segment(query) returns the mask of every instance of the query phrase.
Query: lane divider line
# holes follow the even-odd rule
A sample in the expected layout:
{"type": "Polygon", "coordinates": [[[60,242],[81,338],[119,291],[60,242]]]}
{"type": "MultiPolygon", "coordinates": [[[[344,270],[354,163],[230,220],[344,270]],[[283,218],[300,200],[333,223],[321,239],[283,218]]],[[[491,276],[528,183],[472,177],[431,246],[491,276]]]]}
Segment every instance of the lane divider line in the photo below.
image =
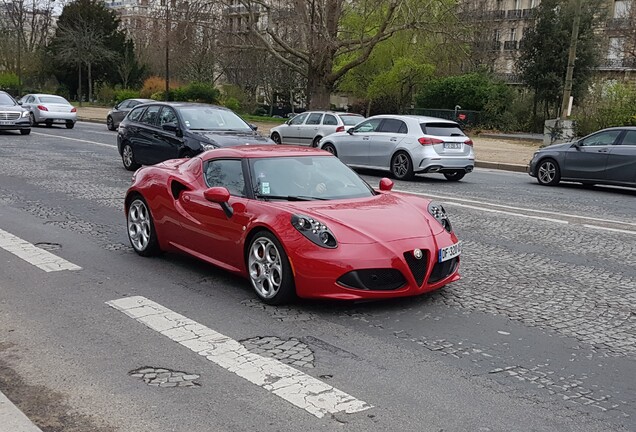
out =
{"type": "Polygon", "coordinates": [[[87,143],[100,146],[112,148],[118,148],[116,147],[118,146],[109,144],[96,142],[94,141],[80,139],[76,138],[60,136],[51,134],[32,132],[33,135],[37,135],[55,138],[63,139],[80,142],[87,143]]]}
{"type": "Polygon", "coordinates": [[[588,228],[602,230],[613,232],[617,232],[622,233],[636,235],[636,231],[626,230],[614,228],[597,226],[595,225],[591,225],[586,224],[582,225],[588,228]]]}
{"type": "Polygon", "coordinates": [[[0,247],[16,256],[46,272],[50,272],[68,270],[73,271],[83,269],[80,267],[70,262],[32,244],[12,234],[0,229],[0,247]]]}
{"type": "Polygon", "coordinates": [[[367,410],[373,406],[277,360],[249,352],[241,343],[171,310],[142,296],[133,296],[105,302],[108,305],[187,348],[223,368],[268,391],[315,416],[321,418],[327,415],[342,412],[349,414],[367,410]]]}

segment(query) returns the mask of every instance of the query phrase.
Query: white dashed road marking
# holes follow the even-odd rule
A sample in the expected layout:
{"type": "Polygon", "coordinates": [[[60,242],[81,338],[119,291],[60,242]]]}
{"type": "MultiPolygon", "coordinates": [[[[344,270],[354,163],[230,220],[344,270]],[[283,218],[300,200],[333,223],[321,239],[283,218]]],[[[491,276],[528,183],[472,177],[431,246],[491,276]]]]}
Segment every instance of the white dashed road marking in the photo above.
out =
{"type": "Polygon", "coordinates": [[[277,360],[249,352],[241,343],[170,310],[142,296],[133,296],[105,302],[110,306],[123,312],[130,317],[176,342],[205,357],[212,362],[231,372],[303,409],[319,418],[340,412],[353,413],[368,409],[372,406],[317,379],[277,360]]]}
{"type": "Polygon", "coordinates": [[[112,148],[117,148],[117,146],[115,145],[86,140],[76,138],[60,136],[51,134],[43,133],[32,132],[33,135],[37,135],[49,137],[69,140],[73,141],[86,143],[95,145],[100,146],[112,148]]]}
{"type": "Polygon", "coordinates": [[[47,272],[67,270],[81,270],[81,267],[76,265],[34,245],[14,235],[0,229],[0,248],[9,252],[35,266],[47,272]]]}

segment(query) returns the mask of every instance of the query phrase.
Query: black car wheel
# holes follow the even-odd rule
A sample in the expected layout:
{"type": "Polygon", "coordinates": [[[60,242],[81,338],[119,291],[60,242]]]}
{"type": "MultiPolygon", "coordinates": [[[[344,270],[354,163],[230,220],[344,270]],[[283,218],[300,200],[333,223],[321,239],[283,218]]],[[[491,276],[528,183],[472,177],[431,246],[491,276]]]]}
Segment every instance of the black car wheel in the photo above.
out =
{"type": "Polygon", "coordinates": [[[335,156],[337,156],[337,152],[334,146],[333,145],[329,143],[330,144],[325,144],[322,148],[322,149],[331,153],[335,156]]]}
{"type": "Polygon", "coordinates": [[[23,135],[29,135],[31,133],[31,129],[20,129],[20,134],[23,135]]]}
{"type": "Polygon", "coordinates": [[[46,122],[45,120],[45,126],[50,128],[51,127],[53,126],[53,122],[51,120],[47,120],[46,122]]]}
{"type": "Polygon", "coordinates": [[[247,264],[250,281],[258,297],[266,304],[277,305],[291,301],[295,295],[295,287],[290,264],[286,253],[277,238],[270,231],[260,231],[253,238],[247,251],[247,264]]]}
{"type": "Polygon", "coordinates": [[[112,117],[109,115],[106,120],[108,130],[113,131],[117,130],[116,129],[114,125],[114,121],[112,117]]]}
{"type": "Polygon", "coordinates": [[[312,143],[312,147],[317,148],[319,144],[319,143],[322,138],[321,136],[316,136],[313,141],[312,143]]]}
{"type": "Polygon", "coordinates": [[[66,128],[69,129],[73,129],[75,124],[75,122],[71,121],[67,121],[66,124],[66,128]]]}
{"type": "Polygon", "coordinates": [[[136,253],[142,256],[150,256],[157,255],[160,251],[152,216],[146,201],[139,194],[131,203],[128,209],[127,216],[128,237],[132,246],[136,253]]]}
{"type": "Polygon", "coordinates": [[[541,160],[537,169],[537,180],[539,184],[549,186],[555,185],[559,183],[560,179],[560,169],[556,161],[550,158],[541,160]]]}
{"type": "Polygon", "coordinates": [[[271,134],[271,138],[276,144],[280,144],[282,143],[281,136],[276,132],[275,132],[271,134]]]}
{"type": "Polygon", "coordinates": [[[125,144],[122,149],[122,158],[123,164],[126,169],[130,171],[134,171],[141,166],[137,163],[135,161],[133,150],[129,144],[125,144]]]}
{"type": "Polygon", "coordinates": [[[399,180],[408,180],[413,178],[414,174],[413,167],[411,159],[407,153],[400,151],[394,155],[391,161],[391,172],[394,177],[399,180]]]}
{"type": "Polygon", "coordinates": [[[460,170],[456,171],[448,172],[443,173],[443,174],[448,181],[458,181],[462,179],[464,177],[466,173],[463,171],[458,171],[460,170]]]}
{"type": "Polygon", "coordinates": [[[38,123],[36,122],[34,113],[31,112],[29,116],[30,118],[30,123],[32,127],[38,125],[38,123]]]}

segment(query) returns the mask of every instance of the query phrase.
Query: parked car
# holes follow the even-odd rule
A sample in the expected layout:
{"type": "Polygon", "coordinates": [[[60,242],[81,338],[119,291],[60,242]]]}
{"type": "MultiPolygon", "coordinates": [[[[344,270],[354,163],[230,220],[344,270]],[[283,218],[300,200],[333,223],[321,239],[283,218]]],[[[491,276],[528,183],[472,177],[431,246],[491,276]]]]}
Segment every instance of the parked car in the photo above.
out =
{"type": "Polygon", "coordinates": [[[135,107],[141,104],[155,101],[151,99],[127,99],[115,105],[108,113],[106,120],[107,128],[112,131],[116,130],[120,123],[129,112],[135,107]]]}
{"type": "Polygon", "coordinates": [[[30,113],[31,126],[36,126],[40,123],[44,123],[47,127],[51,127],[55,123],[63,123],[69,129],[73,128],[77,120],[77,109],[73,106],[64,98],[60,96],[47,94],[27,94],[22,98],[20,102],[30,113]]]}
{"type": "Polygon", "coordinates": [[[325,111],[309,111],[297,115],[289,120],[284,124],[271,129],[270,134],[271,139],[278,144],[306,145],[307,146],[317,147],[319,141],[324,137],[337,132],[343,131],[347,128],[355,125],[365,119],[360,114],[325,111]]]}
{"type": "Polygon", "coordinates": [[[135,170],[141,165],[149,165],[176,158],[192,157],[206,150],[228,146],[247,144],[274,144],[274,142],[256,132],[256,126],[249,124],[231,110],[223,107],[205,104],[177,102],[153,102],[134,107],[119,125],[117,139],[119,153],[126,169],[135,170]]]}
{"type": "Polygon", "coordinates": [[[573,142],[552,145],[541,149],[535,153],[529,165],[529,175],[536,178],[540,185],[557,185],[561,180],[579,182],[589,185],[598,184],[603,184],[636,187],[636,127],[615,127],[601,130],[573,142]]]}
{"type": "Polygon", "coordinates": [[[27,135],[31,132],[29,116],[29,111],[21,107],[17,101],[10,95],[4,91],[0,91],[0,130],[19,130],[22,135],[27,135]]]}
{"type": "Polygon", "coordinates": [[[345,163],[354,167],[363,167],[390,171],[397,180],[409,179],[418,173],[441,173],[450,181],[458,181],[473,170],[475,159],[472,140],[466,136],[456,122],[432,117],[400,115],[379,115],[371,117],[354,127],[326,137],[319,144],[321,148],[334,154],[345,163]]]}
{"type": "Polygon", "coordinates": [[[203,153],[195,158],[172,160],[136,171],[125,199],[128,235],[133,248],[139,255],[148,256],[164,251],[182,252],[248,278],[256,294],[264,302],[277,305],[298,297],[344,300],[375,299],[417,295],[437,289],[460,278],[458,274],[461,246],[442,205],[414,195],[390,193],[393,182],[386,178],[381,180],[377,192],[334,156],[317,149],[295,147],[237,146],[203,153]]]}

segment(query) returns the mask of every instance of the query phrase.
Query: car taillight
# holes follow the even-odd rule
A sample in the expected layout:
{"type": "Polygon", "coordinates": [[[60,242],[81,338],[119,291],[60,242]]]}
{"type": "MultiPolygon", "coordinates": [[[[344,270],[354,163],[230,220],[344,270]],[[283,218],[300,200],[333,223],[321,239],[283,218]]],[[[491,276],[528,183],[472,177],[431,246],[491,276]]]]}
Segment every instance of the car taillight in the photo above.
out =
{"type": "Polygon", "coordinates": [[[444,141],[440,139],[434,138],[424,137],[422,137],[418,139],[418,142],[422,145],[430,145],[443,143],[444,141]]]}
{"type": "Polygon", "coordinates": [[[73,113],[77,112],[77,110],[74,106],[71,110],[72,114],[73,113]]]}
{"type": "Polygon", "coordinates": [[[339,126],[336,128],[336,132],[343,132],[345,130],[344,126],[339,126]]]}
{"type": "Polygon", "coordinates": [[[42,105],[39,105],[37,106],[38,110],[43,111],[48,111],[48,107],[47,109],[46,107],[42,105]]]}
{"type": "Polygon", "coordinates": [[[471,146],[473,146],[473,142],[472,139],[468,139],[464,141],[464,144],[471,146]]]}

